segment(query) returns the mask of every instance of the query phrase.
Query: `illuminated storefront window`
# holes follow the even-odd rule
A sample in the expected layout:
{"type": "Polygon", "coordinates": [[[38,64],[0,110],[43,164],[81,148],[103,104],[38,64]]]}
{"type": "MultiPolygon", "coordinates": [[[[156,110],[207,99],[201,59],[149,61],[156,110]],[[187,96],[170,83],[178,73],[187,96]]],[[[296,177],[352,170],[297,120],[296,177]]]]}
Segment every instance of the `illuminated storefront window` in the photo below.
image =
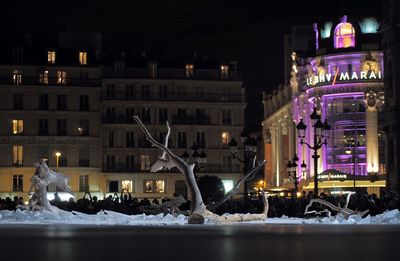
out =
{"type": "Polygon", "coordinates": [[[342,22],[337,25],[334,32],[334,48],[342,48],[355,47],[355,33],[354,28],[351,23],[347,23],[347,16],[342,17],[342,22]]]}
{"type": "Polygon", "coordinates": [[[13,127],[13,134],[15,135],[22,134],[23,132],[23,120],[14,120],[12,121],[13,127]]]}
{"type": "Polygon", "coordinates": [[[165,193],[165,180],[145,180],[144,183],[144,191],[147,193],[165,193]]]}
{"type": "Polygon", "coordinates": [[[121,182],[122,188],[122,192],[129,192],[129,193],[133,192],[133,181],[131,180],[122,180],[121,182]]]}

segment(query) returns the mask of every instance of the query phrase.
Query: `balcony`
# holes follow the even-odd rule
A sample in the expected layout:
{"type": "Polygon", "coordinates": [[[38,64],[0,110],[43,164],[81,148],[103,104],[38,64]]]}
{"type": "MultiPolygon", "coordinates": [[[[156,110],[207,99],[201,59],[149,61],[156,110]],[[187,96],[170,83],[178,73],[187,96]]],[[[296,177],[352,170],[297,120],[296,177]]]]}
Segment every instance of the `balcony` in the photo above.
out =
{"type": "Polygon", "coordinates": [[[215,164],[206,164],[205,169],[202,171],[201,172],[222,173],[242,173],[243,171],[243,170],[240,164],[223,165],[215,164]]]}
{"type": "Polygon", "coordinates": [[[175,115],[172,120],[172,124],[179,125],[209,125],[210,123],[210,117],[208,116],[200,116],[202,117],[194,116],[181,116],[175,115]]]}
{"type": "Polygon", "coordinates": [[[131,172],[137,172],[139,171],[137,167],[127,166],[124,164],[116,164],[113,166],[108,165],[103,163],[102,172],[110,173],[111,172],[124,172],[122,173],[131,172]]]}
{"type": "Polygon", "coordinates": [[[135,92],[128,95],[124,92],[114,92],[111,94],[103,91],[102,94],[102,100],[139,101],[177,101],[200,102],[222,102],[226,103],[231,102],[239,103],[244,102],[244,95],[236,93],[237,94],[221,93],[212,93],[202,94],[194,93],[168,92],[167,95],[163,95],[160,97],[160,92],[151,92],[144,95],[140,92],[135,92]]]}
{"type": "Polygon", "coordinates": [[[22,76],[22,80],[20,84],[16,85],[13,81],[12,77],[11,75],[8,79],[6,78],[1,78],[0,81],[0,85],[5,85],[26,86],[35,86],[40,85],[44,86],[48,85],[52,86],[56,85],[65,86],[77,86],[81,87],[83,86],[92,87],[96,86],[100,87],[101,83],[100,79],[91,79],[73,78],[69,78],[63,79],[63,84],[58,83],[57,79],[56,77],[52,78],[48,77],[47,83],[40,82],[39,77],[26,77],[22,76]]]}
{"type": "Polygon", "coordinates": [[[102,118],[102,123],[105,124],[131,124],[135,123],[133,117],[130,117],[124,114],[119,114],[115,115],[103,115],[102,118]]]}

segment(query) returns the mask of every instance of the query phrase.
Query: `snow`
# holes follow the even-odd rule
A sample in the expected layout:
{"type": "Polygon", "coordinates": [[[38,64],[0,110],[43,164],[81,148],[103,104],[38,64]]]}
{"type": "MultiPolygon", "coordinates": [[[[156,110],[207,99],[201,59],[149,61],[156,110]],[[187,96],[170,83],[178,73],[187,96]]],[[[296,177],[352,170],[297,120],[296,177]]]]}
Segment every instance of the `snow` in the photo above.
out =
{"type": "MultiPolygon", "coordinates": [[[[69,212],[57,209],[53,211],[31,212],[25,210],[9,211],[6,210],[0,211],[0,224],[61,224],[84,225],[130,225],[134,226],[153,225],[187,225],[187,217],[183,215],[174,216],[169,214],[165,215],[161,214],[157,215],[127,215],[107,210],[101,211],[96,214],[90,215],[78,212],[69,212]]],[[[358,224],[400,224],[400,214],[399,210],[391,210],[379,215],[362,218],[359,216],[350,216],[347,220],[340,214],[333,217],[317,218],[291,218],[284,216],[277,218],[268,218],[264,220],[241,222],[235,222],[232,224],[297,224],[312,225],[316,224],[329,225],[358,224]]],[[[205,224],[221,224],[207,219],[205,224]]]]}

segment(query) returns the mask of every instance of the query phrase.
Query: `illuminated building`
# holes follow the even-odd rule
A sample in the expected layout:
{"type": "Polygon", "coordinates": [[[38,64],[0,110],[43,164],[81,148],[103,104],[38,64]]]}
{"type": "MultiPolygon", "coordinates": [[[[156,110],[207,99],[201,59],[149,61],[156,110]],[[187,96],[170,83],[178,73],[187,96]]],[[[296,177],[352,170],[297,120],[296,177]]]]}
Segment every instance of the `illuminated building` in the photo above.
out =
{"type": "MultiPolygon", "coordinates": [[[[133,120],[133,115],[138,115],[157,140],[164,138],[166,131],[165,121],[169,120],[172,127],[169,147],[179,155],[186,152],[192,155],[192,144],[196,144],[200,156],[207,155],[207,163],[197,171],[197,175],[218,175],[227,186],[231,186],[243,175],[240,165],[233,162],[229,150],[228,142],[233,137],[239,139],[244,123],[244,93],[235,63],[208,63],[193,59],[177,64],[170,61],[150,62],[142,53],[135,55],[123,53],[117,57],[103,53],[100,34],[59,33],[57,43],[43,43],[45,37],[27,37],[19,45],[1,50],[0,69],[1,100],[0,107],[0,153],[0,197],[22,196],[27,200],[31,177],[34,173],[33,163],[40,158],[46,158],[50,167],[55,168],[70,177],[70,184],[77,200],[87,192],[99,198],[129,191],[133,197],[162,198],[185,193],[186,187],[183,175],[176,170],[150,173],[150,167],[161,153],[155,148],[150,148],[138,126],[133,120]]],[[[49,187],[51,197],[57,188],[49,187]]],[[[59,194],[64,199],[69,199],[69,195],[59,194]]]]}
{"type": "MultiPolygon", "coordinates": [[[[295,47],[290,51],[292,55],[292,65],[289,83],[283,85],[271,95],[264,94],[265,119],[263,125],[266,148],[270,148],[271,154],[268,158],[271,162],[269,172],[265,173],[267,188],[288,189],[293,187],[293,182],[288,179],[286,164],[297,153],[300,163],[305,162],[307,166],[306,177],[300,179],[300,186],[305,190],[313,190],[313,175],[314,171],[312,153],[306,146],[302,146],[298,143],[296,126],[302,118],[307,127],[305,140],[312,145],[313,133],[312,123],[309,116],[315,107],[322,119],[327,119],[332,128],[328,133],[327,144],[318,151],[320,157],[318,161],[319,185],[321,191],[336,193],[353,189],[355,179],[357,187],[367,189],[369,193],[379,193],[379,188],[385,187],[384,140],[384,133],[378,130],[378,112],[382,109],[384,72],[383,53],[380,49],[378,29],[379,24],[374,18],[351,20],[344,16],[338,21],[331,21],[320,25],[314,24],[314,54],[305,56],[303,52],[297,52],[295,47]],[[341,177],[339,181],[334,178],[341,177]]],[[[296,171],[301,172],[300,165],[296,171]]]]}

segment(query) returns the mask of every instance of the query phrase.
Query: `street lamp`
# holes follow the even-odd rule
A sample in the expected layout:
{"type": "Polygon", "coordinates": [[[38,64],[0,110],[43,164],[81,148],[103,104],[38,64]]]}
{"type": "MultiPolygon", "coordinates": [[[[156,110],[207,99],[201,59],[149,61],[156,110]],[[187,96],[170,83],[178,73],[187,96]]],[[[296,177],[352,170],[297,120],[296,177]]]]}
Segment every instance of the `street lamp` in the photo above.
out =
{"type": "MultiPolygon", "coordinates": [[[[198,151],[198,149],[197,144],[194,143],[191,147],[191,148],[193,151],[191,155],[192,159],[192,163],[196,164],[195,165],[194,173],[196,174],[197,171],[204,168],[207,162],[207,156],[205,152],[203,151],[202,150],[200,154],[198,151]]],[[[185,152],[181,155],[181,158],[185,161],[189,163],[189,160],[190,156],[187,151],[183,151],[185,152]]]]}
{"type": "MultiPolygon", "coordinates": [[[[293,180],[295,188],[295,190],[293,194],[295,194],[297,195],[299,179],[305,174],[297,176],[297,166],[298,168],[297,161],[300,159],[296,156],[298,155],[295,155],[292,160],[292,162],[290,161],[288,161],[287,168],[287,172],[290,179],[293,180]]],[[[305,166],[304,160],[302,165],[301,163],[302,171],[303,171],[303,163],[305,166]]],[[[304,167],[305,168],[306,166],[304,167]]]]}
{"type": "MultiPolygon", "coordinates": [[[[227,144],[229,145],[231,154],[233,159],[236,159],[243,164],[243,168],[244,176],[247,174],[251,167],[253,160],[256,155],[257,151],[257,142],[255,138],[251,137],[251,139],[245,132],[241,132],[241,142],[243,143],[244,147],[244,151],[243,158],[241,158],[237,155],[238,149],[238,144],[234,138],[232,137],[231,141],[227,144]]],[[[244,182],[244,197],[245,209],[247,205],[248,195],[248,182],[246,179],[244,182]]]]}
{"type": "Polygon", "coordinates": [[[317,109],[315,106],[312,113],[310,117],[312,123],[313,131],[313,145],[310,145],[308,142],[304,141],[305,133],[307,127],[304,123],[302,118],[296,127],[298,131],[298,133],[300,140],[300,144],[303,145],[305,144],[310,150],[313,150],[313,155],[312,157],[314,161],[314,197],[318,197],[318,159],[320,156],[317,152],[322,146],[327,144],[328,132],[331,128],[326,119],[323,124],[321,120],[321,116],[317,113],[317,109]]]}
{"type": "Polygon", "coordinates": [[[56,168],[59,168],[59,159],[62,154],[60,152],[56,152],[55,154],[56,158],[56,168]]]}
{"type": "Polygon", "coordinates": [[[358,145],[358,142],[356,143],[353,138],[353,140],[346,142],[348,143],[346,148],[345,151],[346,154],[349,155],[351,154],[351,160],[353,164],[353,189],[355,192],[356,188],[356,153],[358,145]]]}

